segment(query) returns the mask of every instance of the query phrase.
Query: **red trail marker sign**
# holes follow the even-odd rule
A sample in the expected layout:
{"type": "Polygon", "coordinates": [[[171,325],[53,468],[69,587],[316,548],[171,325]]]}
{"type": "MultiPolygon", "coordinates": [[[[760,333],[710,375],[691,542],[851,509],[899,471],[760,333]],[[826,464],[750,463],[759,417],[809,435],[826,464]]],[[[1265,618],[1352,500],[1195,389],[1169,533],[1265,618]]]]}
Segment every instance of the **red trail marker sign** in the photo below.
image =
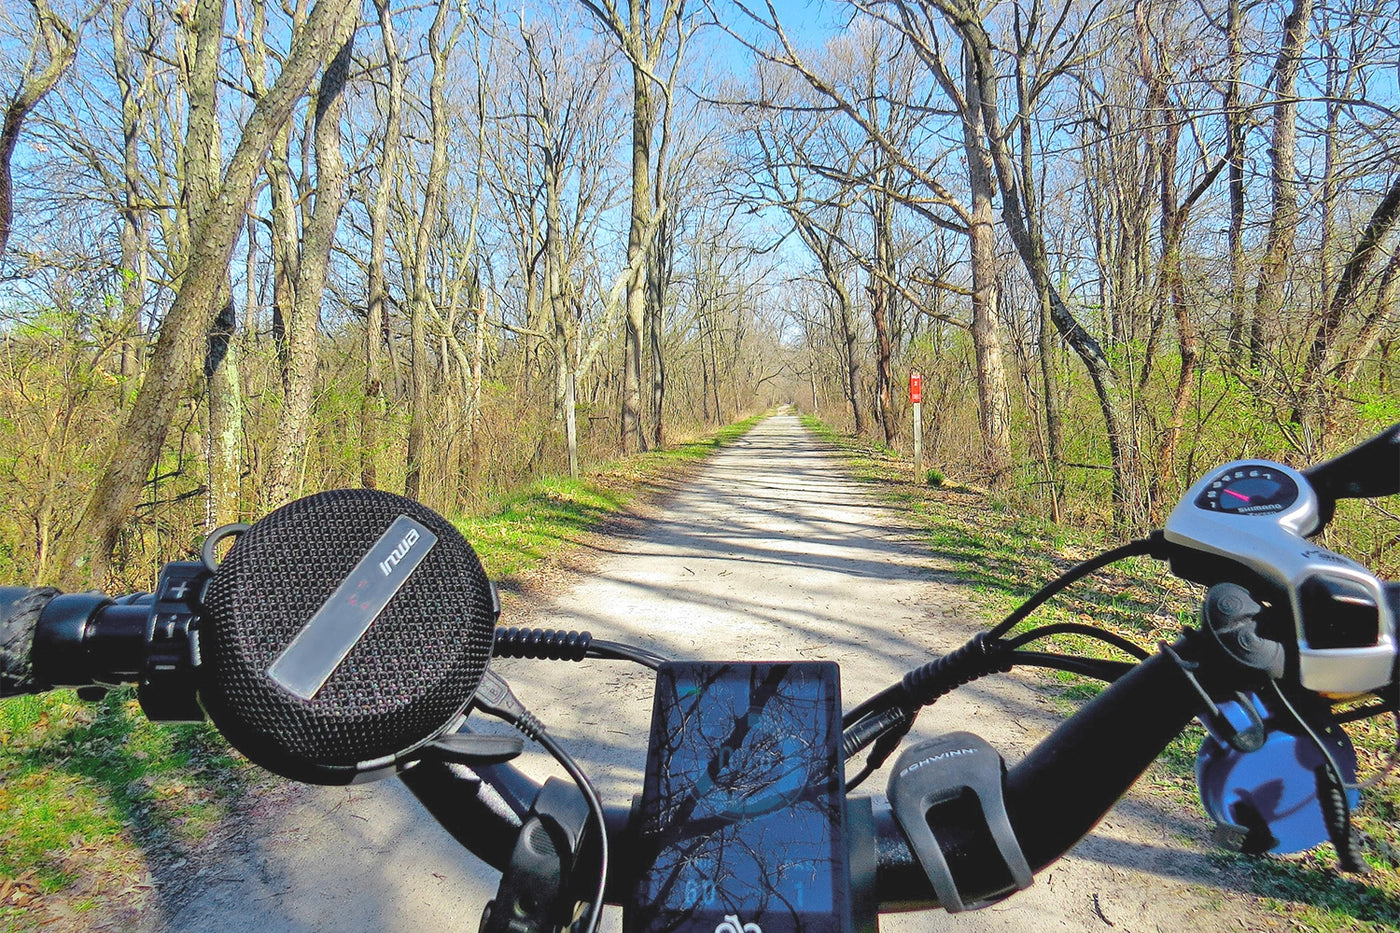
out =
{"type": "Polygon", "coordinates": [[[909,382],[909,397],[912,408],[913,426],[913,441],[916,482],[922,481],[923,467],[922,434],[921,402],[922,396],[922,375],[916,371],[911,371],[909,382]]]}

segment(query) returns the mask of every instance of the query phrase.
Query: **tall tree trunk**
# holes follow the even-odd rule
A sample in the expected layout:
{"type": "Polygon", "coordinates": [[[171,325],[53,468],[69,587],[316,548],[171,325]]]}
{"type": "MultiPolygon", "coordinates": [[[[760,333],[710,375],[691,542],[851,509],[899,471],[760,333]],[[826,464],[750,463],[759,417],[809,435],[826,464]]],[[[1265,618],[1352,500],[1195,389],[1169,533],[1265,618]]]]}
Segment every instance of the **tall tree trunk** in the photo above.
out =
{"type": "Polygon", "coordinates": [[[1039,315],[1037,327],[1037,352],[1043,389],[1043,403],[1046,432],[1046,464],[1051,496],[1051,519],[1055,522],[1061,521],[1061,501],[1065,490],[1061,473],[1063,434],[1061,407],[1054,375],[1054,358],[1055,350],[1048,294],[1037,287],[1037,304],[1039,315]]]}
{"type": "Polygon", "coordinates": [[[876,386],[878,409],[886,446],[894,446],[897,430],[892,395],[892,346],[888,323],[888,306],[895,274],[892,252],[892,205],[889,191],[892,180],[892,172],[886,169],[880,190],[875,193],[872,208],[872,223],[874,234],[873,266],[870,277],[871,316],[876,338],[877,381],[876,386]]]}
{"type": "Polygon", "coordinates": [[[140,368],[140,340],[145,297],[149,278],[149,256],[147,248],[146,219],[141,203],[143,178],[139,147],[143,116],[143,105],[150,95],[150,70],[138,79],[126,34],[126,20],[130,7],[130,0],[119,0],[112,8],[113,73],[119,90],[123,142],[121,230],[119,240],[122,282],[122,312],[119,324],[121,393],[121,405],[125,408],[134,389],[140,368]]]}
{"type": "Polygon", "coordinates": [[[714,416],[717,423],[723,425],[725,421],[720,393],[721,378],[720,374],[718,336],[716,324],[712,315],[709,325],[712,381],[711,385],[714,407],[714,416]]]}
{"type": "MultiPolygon", "coordinates": [[[[648,264],[648,331],[652,378],[651,396],[652,442],[657,449],[665,445],[664,417],[664,405],[667,386],[667,374],[664,350],[664,304],[670,281],[674,245],[672,237],[673,223],[667,212],[661,216],[654,235],[651,260],[648,264]]],[[[653,206],[657,211],[664,208],[653,206]]]]}
{"type": "Polygon", "coordinates": [[[275,507],[298,495],[309,430],[319,351],[319,327],[322,301],[329,269],[329,259],[339,218],[347,199],[347,173],[341,153],[341,116],[353,45],[352,29],[326,68],[316,97],[313,129],[317,184],[314,207],[303,231],[296,287],[296,302],[287,323],[287,360],[284,378],[284,396],[271,463],[272,476],[267,489],[267,505],[275,507]]]}
{"type": "Polygon", "coordinates": [[[975,64],[969,52],[964,55],[966,107],[963,117],[964,142],[972,201],[968,230],[972,279],[972,335],[976,364],[979,420],[984,446],[983,460],[994,482],[1001,483],[1011,463],[1009,400],[997,315],[996,235],[993,220],[993,180],[988,158],[986,128],[981,100],[983,89],[976,76],[975,64]]]}
{"type": "Polygon", "coordinates": [[[471,447],[473,469],[479,461],[477,453],[482,404],[482,393],[485,365],[485,341],[487,321],[486,294],[478,278],[473,308],[475,315],[471,369],[471,391],[470,414],[468,421],[468,434],[471,447]]]}
{"type": "Polygon", "coordinates": [[[223,176],[219,194],[193,240],[193,248],[175,300],[167,312],[140,391],[76,526],[79,531],[67,535],[61,556],[60,584],[68,589],[87,584],[103,584],[122,528],[131,516],[163,444],[174,412],[187,399],[201,354],[203,339],[219,309],[217,302],[244,213],[272,139],[325,61],[338,50],[356,22],[359,5],[345,0],[317,0],[303,28],[296,33],[276,84],[255,104],[223,176]]]}
{"type": "MultiPolygon", "coordinates": [[[[1045,426],[1044,464],[1049,485],[1052,521],[1061,521],[1061,500],[1063,495],[1062,460],[1062,412],[1054,375],[1055,347],[1047,283],[1036,283],[1034,287],[1037,307],[1037,352],[1042,388],[1042,403],[1045,426]]],[[[1039,21],[1032,19],[1023,30],[1019,10],[1015,13],[1018,48],[1015,63],[1016,98],[1019,111],[1019,149],[1017,165],[1023,196],[1029,208],[1026,213],[1028,226],[1033,232],[1033,239],[1040,239],[1039,219],[1044,209],[1035,173],[1035,142],[1030,66],[1032,62],[1032,47],[1039,21]]]]}
{"type": "Polygon", "coordinates": [[[401,110],[404,87],[403,69],[390,9],[387,0],[375,0],[388,74],[388,83],[385,91],[384,136],[379,156],[378,181],[370,208],[370,258],[368,272],[366,316],[364,336],[365,371],[365,392],[360,413],[360,435],[361,485],[367,489],[379,488],[378,461],[380,442],[379,429],[384,410],[383,364],[384,332],[387,320],[387,291],[385,269],[390,197],[394,180],[397,176],[397,163],[402,137],[401,110]]]}
{"type": "Polygon", "coordinates": [[[441,203],[446,181],[449,116],[445,94],[450,56],[465,26],[465,18],[459,18],[445,43],[442,34],[446,24],[448,4],[440,4],[428,34],[428,47],[433,69],[429,89],[429,113],[432,146],[429,169],[425,183],[424,201],[415,240],[413,274],[413,295],[410,304],[410,418],[407,436],[405,496],[421,499],[427,423],[429,418],[427,318],[433,306],[433,296],[428,280],[431,239],[440,221],[441,203]]]}
{"type": "Polygon", "coordinates": [[[1256,372],[1263,366],[1272,340],[1267,328],[1274,325],[1281,308],[1285,281],[1292,258],[1300,212],[1298,202],[1300,186],[1296,164],[1297,79],[1303,50],[1309,34],[1313,0],[1293,0],[1293,6],[1285,21],[1282,44],[1270,79],[1274,90],[1273,127],[1270,149],[1272,203],[1250,330],[1251,361],[1256,372]]]}
{"type": "Polygon", "coordinates": [[[1228,0],[1226,35],[1227,42],[1228,74],[1224,97],[1224,116],[1226,124],[1226,159],[1228,167],[1229,209],[1228,239],[1230,282],[1228,346],[1231,361],[1236,367],[1243,361],[1245,345],[1244,325],[1246,312],[1247,276],[1244,235],[1246,205],[1245,194],[1245,151],[1247,114],[1244,108],[1241,94],[1244,57],[1242,33],[1244,24],[1242,0],[1228,0]]]}
{"type": "Polygon", "coordinates": [[[1141,488],[1134,475],[1135,447],[1128,429],[1116,376],[1099,342],[1084,328],[1052,283],[1043,232],[1039,224],[1029,225],[1027,217],[1034,205],[1023,201],[1015,164],[1009,151],[999,114],[998,77],[992,57],[992,44],[982,22],[965,9],[946,0],[933,0],[963,38],[975,66],[972,70],[978,85],[986,140],[1001,193],[1001,217],[1035,288],[1049,296],[1052,320],[1060,334],[1080,358],[1090,379],[1104,419],[1113,477],[1113,500],[1115,521],[1121,525],[1135,525],[1143,520],[1141,488]]]}
{"type": "MultiPolygon", "coordinates": [[[[208,426],[206,437],[208,482],[206,501],[206,530],[239,520],[242,447],[242,395],[234,336],[237,328],[230,279],[226,276],[217,299],[218,311],[207,338],[204,365],[208,426]]],[[[217,86],[219,57],[223,35],[223,0],[201,0],[197,5],[188,38],[187,72],[189,113],[183,156],[183,205],[190,231],[199,228],[209,211],[218,186],[223,146],[217,118],[217,86]]]]}
{"type": "Polygon", "coordinates": [[[852,412],[853,430],[856,435],[862,435],[865,430],[863,411],[860,398],[859,357],[857,350],[857,335],[850,298],[843,288],[836,292],[837,323],[841,342],[845,380],[845,393],[852,412]]]}
{"type": "MultiPolygon", "coordinates": [[[[565,430],[566,453],[571,477],[578,477],[578,455],[575,425],[574,372],[575,358],[573,316],[565,290],[565,269],[562,196],[564,181],[563,154],[557,146],[555,113],[547,94],[541,93],[538,117],[546,141],[541,145],[545,216],[543,253],[545,298],[551,319],[555,370],[555,405],[565,430]]],[[[539,65],[530,38],[524,36],[541,89],[546,86],[546,74],[539,65]]]]}
{"type": "MultiPolygon", "coordinates": [[[[1171,410],[1160,437],[1149,482],[1148,499],[1149,516],[1156,522],[1161,502],[1175,492],[1169,488],[1174,474],[1175,451],[1183,427],[1186,407],[1189,403],[1199,357],[1197,334],[1187,306],[1181,245],[1191,205],[1182,203],[1178,190],[1180,136],[1184,127],[1170,99],[1171,64],[1149,28],[1146,4],[1141,0],[1133,5],[1140,76],[1147,90],[1145,135],[1150,167],[1156,181],[1162,251],[1154,297],[1154,319],[1163,319],[1169,307],[1175,321],[1178,339],[1179,369],[1171,410]]],[[[1161,24],[1161,32],[1168,31],[1165,19],[1161,24]]],[[[1147,367],[1145,363],[1143,381],[1145,387],[1147,367]]]]}
{"type": "Polygon", "coordinates": [[[854,305],[840,267],[833,254],[835,237],[824,231],[805,213],[789,210],[797,231],[818,260],[825,281],[835,302],[833,312],[835,330],[838,336],[843,374],[843,391],[852,413],[853,429],[857,435],[864,434],[864,419],[859,394],[859,371],[860,363],[854,305]]]}
{"type": "Polygon", "coordinates": [[[627,253],[629,276],[626,288],[624,362],[620,432],[621,451],[644,450],[648,447],[641,416],[642,351],[646,309],[647,255],[650,251],[651,205],[651,139],[654,122],[648,75],[639,62],[632,66],[633,102],[631,156],[631,201],[627,253]]]}
{"type": "Polygon", "coordinates": [[[711,375],[706,344],[706,321],[707,312],[704,298],[697,298],[697,316],[696,320],[702,383],[701,401],[702,405],[702,420],[707,425],[711,423],[711,419],[709,399],[711,375]]]}
{"type": "MultiPolygon", "coordinates": [[[[294,191],[291,169],[291,131],[285,124],[276,133],[265,162],[270,207],[269,228],[269,252],[272,262],[271,332],[279,364],[284,376],[287,364],[287,331],[288,319],[296,303],[296,284],[298,277],[298,197],[294,191]]],[[[254,3],[248,30],[248,42],[238,43],[254,99],[261,99],[268,91],[266,76],[273,53],[268,46],[267,4],[254,3]]],[[[304,23],[304,11],[299,8],[292,13],[292,29],[301,29],[304,23]]]]}
{"type": "MultiPolygon", "coordinates": [[[[686,0],[665,0],[655,8],[650,0],[628,0],[625,9],[608,0],[581,0],[582,4],[618,42],[631,67],[632,91],[631,195],[626,274],[624,363],[620,419],[620,440],[623,451],[646,449],[647,439],[642,426],[642,358],[647,296],[647,262],[656,225],[665,214],[664,193],[665,165],[652,172],[652,141],[658,110],[652,87],[654,82],[664,98],[668,124],[674,87],[685,42],[684,20],[686,0]],[[675,34],[670,76],[664,79],[659,66],[673,30],[675,34]]],[[[660,158],[665,159],[664,126],[660,158]]]]}
{"type": "Polygon", "coordinates": [[[223,303],[209,335],[204,369],[208,399],[208,460],[209,490],[206,520],[207,530],[242,519],[241,494],[243,422],[243,403],[235,306],[230,295],[223,303]]]}

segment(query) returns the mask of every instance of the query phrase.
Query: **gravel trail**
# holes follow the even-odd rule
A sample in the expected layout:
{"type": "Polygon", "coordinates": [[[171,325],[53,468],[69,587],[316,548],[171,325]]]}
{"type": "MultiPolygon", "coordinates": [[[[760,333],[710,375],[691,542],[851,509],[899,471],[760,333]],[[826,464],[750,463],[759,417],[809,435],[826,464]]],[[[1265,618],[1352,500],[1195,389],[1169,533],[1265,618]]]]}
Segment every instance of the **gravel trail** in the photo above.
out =
{"type": "MultiPolygon", "coordinates": [[[[548,600],[509,602],[503,623],[590,629],[595,636],[640,644],[674,657],[839,660],[846,706],[895,681],[905,670],[960,644],[980,626],[967,593],[937,579],[939,566],[895,513],[873,501],[792,415],[770,417],[709,460],[658,517],[627,538],[600,538],[589,574],[569,577],[548,600]]],[[[159,899],[142,925],[146,933],[183,930],[297,933],[304,931],[476,931],[481,908],[494,892],[497,877],[452,842],[396,780],[353,788],[298,788],[271,795],[185,867],[179,895],[159,899]]],[[[1205,816],[1132,795],[1066,859],[1040,874],[1031,889],[984,911],[953,916],[935,911],[884,916],[883,931],[1096,930],[1124,932],[1266,929],[1279,924],[1244,893],[1242,880],[1201,848],[1205,816]]],[[[650,677],[631,665],[504,662],[498,665],[518,694],[596,779],[606,800],[626,800],[640,787],[650,709],[650,677]]],[[[989,740],[1012,762],[1058,721],[1051,700],[1022,680],[995,677],[963,688],[923,715],[918,731],[930,735],[967,728],[989,740]]],[[[542,755],[528,755],[523,766],[541,777],[553,767],[542,755]]],[[[620,912],[609,909],[604,927],[618,931],[620,912]]],[[[864,789],[884,789],[883,772],[864,789]]]]}

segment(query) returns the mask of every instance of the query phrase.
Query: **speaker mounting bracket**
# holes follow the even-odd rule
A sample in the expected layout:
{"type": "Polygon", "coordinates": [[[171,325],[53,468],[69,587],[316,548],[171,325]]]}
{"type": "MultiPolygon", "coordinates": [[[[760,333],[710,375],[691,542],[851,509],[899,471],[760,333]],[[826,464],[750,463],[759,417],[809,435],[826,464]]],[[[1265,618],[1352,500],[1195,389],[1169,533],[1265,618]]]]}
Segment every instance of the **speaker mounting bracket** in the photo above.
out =
{"type": "Polygon", "coordinates": [[[446,762],[467,765],[487,765],[504,763],[519,756],[523,752],[524,740],[518,736],[457,732],[443,735],[428,745],[425,750],[427,754],[446,762]]]}

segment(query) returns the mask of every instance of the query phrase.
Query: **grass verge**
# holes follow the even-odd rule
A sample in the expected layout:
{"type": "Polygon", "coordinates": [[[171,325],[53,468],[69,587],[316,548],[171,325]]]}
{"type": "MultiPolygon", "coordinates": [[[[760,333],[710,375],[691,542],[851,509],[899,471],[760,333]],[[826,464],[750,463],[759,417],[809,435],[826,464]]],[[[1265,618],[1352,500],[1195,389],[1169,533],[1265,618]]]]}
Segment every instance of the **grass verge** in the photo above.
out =
{"type": "MultiPolygon", "coordinates": [[[[976,592],[990,625],[1007,614],[1048,581],[1080,561],[1121,543],[1040,520],[1017,509],[1015,504],[980,490],[933,488],[914,482],[913,469],[883,449],[840,434],[808,415],[803,422],[814,434],[843,451],[853,475],[920,525],[938,573],[976,592]]],[[[1341,876],[1334,870],[1335,855],[1330,844],[1299,856],[1251,858],[1221,852],[1218,858],[1247,875],[1256,896],[1292,930],[1378,933],[1400,929],[1400,777],[1365,792],[1354,820],[1368,839],[1366,858],[1372,870],[1363,876],[1341,876]]],[[[1063,592],[1031,617],[1038,623],[1074,621],[1105,627],[1144,646],[1171,639],[1194,621],[1201,590],[1174,577],[1158,562],[1143,558],[1126,560],[1063,592]]],[[[1201,733],[1195,726],[1167,750],[1144,779],[1151,793],[1167,795],[1174,805],[1198,812],[1203,826],[1209,822],[1195,795],[1194,760],[1201,733]]],[[[1380,769],[1398,739],[1389,723],[1374,722],[1348,725],[1365,776],[1380,769]]],[[[1067,713],[1098,692],[1099,685],[1063,673],[1055,676],[1058,700],[1067,713]]],[[[1043,645],[1051,650],[1107,656],[1099,644],[1083,638],[1058,636],[1043,645]]]]}
{"type": "MultiPolygon", "coordinates": [[[[131,928],[160,884],[180,868],[182,860],[235,809],[239,797],[274,778],[237,756],[209,724],[157,725],[145,720],[131,690],[116,690],[99,703],[82,702],[72,690],[0,701],[0,931],[7,933],[89,929],[98,918],[112,929],[131,928]]],[[[545,478],[473,515],[455,519],[494,579],[518,574],[668,488],[691,466],[748,431],[761,417],[757,415],[706,436],[608,464],[580,479],[545,478]]]]}
{"type": "Polygon", "coordinates": [[[497,580],[526,571],[561,547],[579,543],[583,536],[626,512],[638,500],[653,497],[675,482],[686,469],[747,432],[762,416],[756,415],[727,426],[716,433],[641,454],[599,467],[580,479],[553,477],[538,480],[521,490],[491,504],[478,515],[460,517],[454,522],[477,552],[489,576],[497,580]]]}
{"type": "Polygon", "coordinates": [[[225,816],[235,796],[261,778],[254,768],[234,755],[208,724],[156,725],[144,719],[130,690],[117,690],[98,703],[80,702],[72,690],[0,701],[0,930],[85,928],[84,915],[101,905],[105,915],[136,916],[151,893],[160,869],[177,861],[225,816]]]}

